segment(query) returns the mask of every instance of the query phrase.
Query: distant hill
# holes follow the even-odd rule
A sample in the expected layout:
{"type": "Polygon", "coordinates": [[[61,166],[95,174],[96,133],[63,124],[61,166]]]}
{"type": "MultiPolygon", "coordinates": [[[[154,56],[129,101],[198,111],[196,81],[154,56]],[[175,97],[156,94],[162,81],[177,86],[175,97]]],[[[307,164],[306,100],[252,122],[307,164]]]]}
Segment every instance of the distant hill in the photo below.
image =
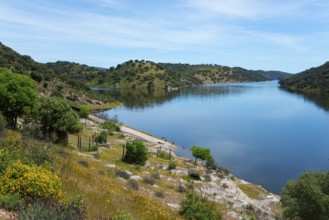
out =
{"type": "MultiPolygon", "coordinates": [[[[57,95],[61,95],[56,91],[59,88],[68,87],[75,90],[82,91],[88,91],[90,87],[107,87],[118,88],[141,89],[146,89],[150,91],[168,91],[184,87],[206,83],[246,82],[253,82],[270,80],[287,76],[289,74],[276,71],[249,70],[239,67],[229,67],[225,66],[204,64],[196,65],[183,64],[157,63],[151,61],[137,60],[131,60],[108,69],[95,67],[64,61],[59,61],[45,64],[36,62],[30,57],[25,55],[21,55],[10,48],[0,43],[0,66],[10,69],[15,72],[27,75],[45,86],[39,88],[41,92],[47,93],[47,87],[57,95]]],[[[65,98],[67,96],[68,91],[63,91],[65,98]]]]}
{"type": "Polygon", "coordinates": [[[326,62],[326,63],[318,67],[311,68],[302,72],[283,79],[279,81],[281,87],[291,91],[304,93],[307,94],[318,93],[322,93],[329,94],[329,62],[326,62]]]}

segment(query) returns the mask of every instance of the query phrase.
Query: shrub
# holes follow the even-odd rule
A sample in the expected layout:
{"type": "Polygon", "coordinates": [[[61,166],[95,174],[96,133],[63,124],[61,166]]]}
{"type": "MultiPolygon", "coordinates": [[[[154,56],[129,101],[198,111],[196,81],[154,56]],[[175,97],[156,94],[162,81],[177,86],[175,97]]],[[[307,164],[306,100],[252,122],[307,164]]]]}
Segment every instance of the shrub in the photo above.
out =
{"type": "Polygon", "coordinates": [[[48,201],[42,201],[26,205],[18,214],[19,215],[19,219],[35,219],[46,220],[50,219],[63,220],[71,219],[82,220],[87,218],[86,212],[84,206],[80,203],[77,205],[74,201],[68,204],[66,204],[62,202],[58,202],[54,200],[50,200],[48,201]]]}
{"type": "Polygon", "coordinates": [[[128,185],[135,190],[139,190],[139,185],[136,180],[131,179],[131,180],[128,181],[128,185]]]}
{"type": "Polygon", "coordinates": [[[121,170],[117,170],[116,173],[116,175],[124,179],[129,179],[130,177],[130,175],[125,171],[121,170]]]}
{"type": "Polygon", "coordinates": [[[42,198],[56,197],[60,195],[61,191],[61,182],[60,178],[49,170],[41,166],[32,165],[32,166],[22,164],[21,161],[16,161],[8,166],[3,174],[0,178],[0,194],[18,194],[22,197],[29,197],[33,199],[42,198]]]}
{"type": "Polygon", "coordinates": [[[172,161],[170,161],[168,165],[167,170],[171,170],[176,169],[176,162],[172,161]]]}
{"type": "Polygon", "coordinates": [[[6,209],[10,211],[14,210],[18,210],[23,204],[23,201],[19,195],[15,194],[9,194],[5,195],[0,195],[0,208],[2,208],[6,209]]]}
{"type": "Polygon", "coordinates": [[[111,120],[107,121],[101,124],[101,128],[104,129],[106,129],[109,133],[113,133],[115,131],[119,132],[120,131],[120,127],[115,121],[111,120]]]}
{"type": "Polygon", "coordinates": [[[163,158],[161,159],[169,160],[170,156],[168,155],[170,154],[164,151],[161,151],[158,155],[158,157],[163,158]]]}
{"type": "Polygon", "coordinates": [[[313,171],[309,171],[301,175],[298,180],[293,181],[289,181],[283,189],[281,195],[281,199],[283,210],[283,217],[286,219],[298,219],[302,220],[311,219],[329,219],[329,172],[323,171],[317,172],[313,171]]]}
{"type": "Polygon", "coordinates": [[[143,178],[143,182],[144,182],[150,185],[154,185],[155,183],[155,179],[151,177],[147,177],[149,176],[143,178]]]}
{"type": "Polygon", "coordinates": [[[106,131],[102,131],[101,133],[96,136],[95,141],[102,144],[102,143],[106,143],[107,141],[107,132],[106,131]]]}
{"type": "Polygon", "coordinates": [[[147,149],[143,142],[139,140],[135,140],[137,141],[127,142],[125,146],[126,150],[125,157],[124,155],[123,161],[128,162],[126,163],[138,164],[144,166],[147,159],[148,153],[147,149]]]}
{"type": "Polygon", "coordinates": [[[186,196],[186,198],[183,202],[180,209],[179,214],[185,218],[185,219],[192,220],[196,219],[213,220],[217,220],[221,219],[221,214],[216,208],[213,202],[208,201],[206,198],[199,196],[193,191],[189,191],[186,196]]]}

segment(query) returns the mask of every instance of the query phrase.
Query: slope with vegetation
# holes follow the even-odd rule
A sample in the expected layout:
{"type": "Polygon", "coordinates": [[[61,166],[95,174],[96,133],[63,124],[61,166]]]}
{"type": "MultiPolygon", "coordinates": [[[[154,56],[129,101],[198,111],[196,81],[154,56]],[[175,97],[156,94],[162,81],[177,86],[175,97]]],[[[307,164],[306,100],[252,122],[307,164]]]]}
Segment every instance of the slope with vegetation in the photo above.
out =
{"type": "Polygon", "coordinates": [[[311,68],[295,75],[285,78],[279,81],[281,87],[291,91],[304,93],[307,94],[311,94],[313,93],[318,94],[322,93],[323,94],[329,94],[329,62],[326,62],[326,63],[318,67],[311,68]]]}
{"type": "Polygon", "coordinates": [[[288,75],[289,74],[275,71],[248,70],[238,67],[233,68],[224,66],[206,64],[196,65],[182,64],[156,63],[151,61],[137,60],[131,60],[108,69],[92,67],[85,65],[64,61],[60,61],[44,64],[36,62],[30,57],[25,55],[21,55],[10,48],[0,43],[0,67],[4,67],[17,73],[26,75],[38,82],[37,92],[47,96],[52,96],[63,97],[71,101],[87,104],[95,103],[102,104],[93,99],[106,102],[113,101],[110,97],[103,96],[99,93],[91,91],[89,87],[101,87],[139,89],[145,89],[152,92],[161,92],[204,83],[246,82],[269,80],[288,75]]]}

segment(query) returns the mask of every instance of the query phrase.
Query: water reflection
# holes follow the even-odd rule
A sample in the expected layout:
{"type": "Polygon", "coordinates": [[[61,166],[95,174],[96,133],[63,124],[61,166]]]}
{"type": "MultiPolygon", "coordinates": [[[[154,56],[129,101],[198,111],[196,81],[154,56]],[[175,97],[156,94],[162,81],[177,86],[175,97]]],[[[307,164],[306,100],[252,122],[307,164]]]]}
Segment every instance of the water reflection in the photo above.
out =
{"type": "Polygon", "coordinates": [[[118,98],[125,103],[125,107],[108,111],[107,115],[117,115],[120,121],[128,125],[174,142],[181,147],[175,152],[179,155],[192,157],[188,149],[194,145],[210,147],[213,155],[218,164],[229,169],[234,175],[263,186],[273,192],[279,193],[281,188],[289,179],[296,178],[302,172],[312,169],[327,169],[329,165],[329,138],[328,134],[329,126],[328,98],[316,96],[311,97],[285,91],[279,88],[277,82],[264,82],[262,83],[247,83],[216,85],[206,85],[193,87],[167,93],[162,93],[151,94],[146,91],[137,91],[128,90],[118,91],[110,91],[112,95],[118,98]]]}

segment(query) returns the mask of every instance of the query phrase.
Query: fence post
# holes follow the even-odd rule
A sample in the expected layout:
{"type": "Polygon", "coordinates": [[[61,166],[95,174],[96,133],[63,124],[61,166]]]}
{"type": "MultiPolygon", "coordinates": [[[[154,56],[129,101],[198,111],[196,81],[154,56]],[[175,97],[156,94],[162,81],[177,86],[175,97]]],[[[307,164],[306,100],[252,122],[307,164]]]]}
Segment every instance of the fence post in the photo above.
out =
{"type": "Polygon", "coordinates": [[[170,148],[169,155],[169,160],[171,160],[171,150],[170,148]]]}
{"type": "Polygon", "coordinates": [[[80,144],[79,146],[80,135],[78,134],[77,144],[77,148],[79,148],[80,144]]]}
{"type": "Polygon", "coordinates": [[[79,145],[81,146],[79,146],[81,151],[82,147],[82,137],[80,137],[79,145]]]}

